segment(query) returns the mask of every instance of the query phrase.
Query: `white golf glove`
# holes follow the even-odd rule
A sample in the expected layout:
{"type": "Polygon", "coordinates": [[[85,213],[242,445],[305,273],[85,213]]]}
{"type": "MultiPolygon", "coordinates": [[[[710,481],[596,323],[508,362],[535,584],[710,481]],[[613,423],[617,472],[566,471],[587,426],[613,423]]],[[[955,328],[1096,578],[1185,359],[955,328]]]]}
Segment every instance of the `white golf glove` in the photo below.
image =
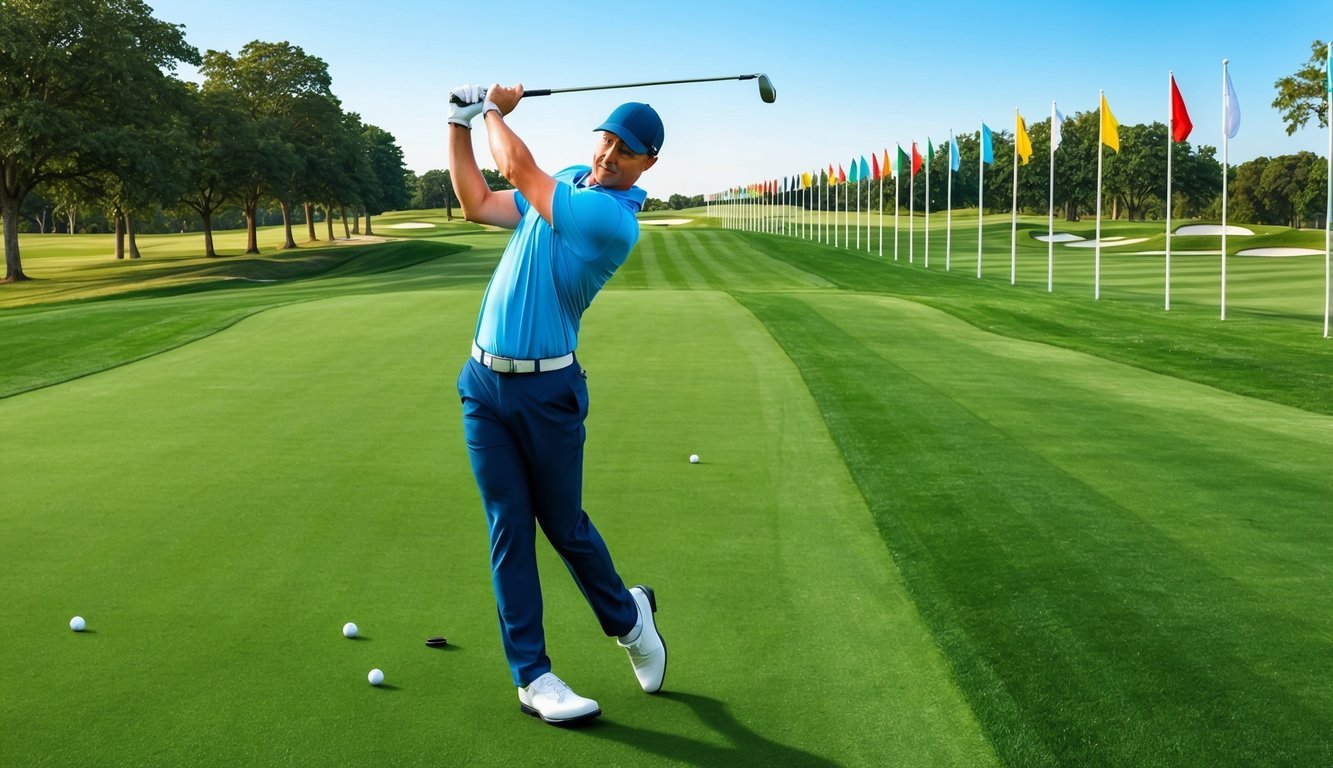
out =
{"type": "Polygon", "coordinates": [[[482,112],[485,104],[486,89],[479,85],[465,85],[452,89],[449,94],[449,109],[448,122],[471,130],[471,122],[473,118],[482,112]]]}

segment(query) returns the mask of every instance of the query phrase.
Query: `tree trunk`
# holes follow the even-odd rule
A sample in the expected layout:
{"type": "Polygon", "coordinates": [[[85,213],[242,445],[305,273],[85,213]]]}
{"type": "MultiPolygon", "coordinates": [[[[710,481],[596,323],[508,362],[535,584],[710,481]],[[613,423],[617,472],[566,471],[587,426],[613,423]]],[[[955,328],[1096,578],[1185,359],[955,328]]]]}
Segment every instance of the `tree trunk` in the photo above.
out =
{"type": "Polygon", "coordinates": [[[307,228],[309,242],[318,242],[315,228],[314,217],[315,205],[311,202],[304,202],[304,210],[307,228]]]}
{"type": "Polygon", "coordinates": [[[371,215],[367,210],[365,220],[366,225],[365,228],[365,234],[368,236],[373,236],[372,223],[371,219],[371,215]]]}
{"type": "Polygon", "coordinates": [[[125,234],[123,214],[117,206],[113,213],[114,223],[115,257],[118,261],[125,259],[125,234]]]}
{"type": "Polygon", "coordinates": [[[9,283],[25,281],[29,279],[22,270],[19,248],[18,235],[19,200],[4,194],[0,194],[0,218],[3,222],[3,240],[6,265],[6,272],[3,282],[9,283]]]}
{"type": "Polygon", "coordinates": [[[76,230],[77,214],[77,209],[72,207],[67,211],[68,225],[68,234],[75,234],[76,230]]]}
{"type": "Polygon", "coordinates": [[[281,248],[284,249],[293,249],[297,247],[294,241],[290,213],[290,205],[284,201],[279,201],[281,211],[283,220],[285,241],[281,248]]]}
{"type": "Polygon", "coordinates": [[[247,236],[247,247],[246,254],[260,254],[257,244],[256,209],[256,204],[248,204],[244,210],[244,215],[246,220],[247,236]]]}
{"type": "Polygon", "coordinates": [[[350,240],[351,234],[349,229],[347,213],[345,206],[340,206],[340,214],[344,230],[345,238],[350,240]]]}
{"type": "Polygon", "coordinates": [[[201,213],[204,234],[205,248],[205,256],[208,258],[216,258],[217,254],[215,250],[212,228],[211,215],[212,211],[208,210],[201,213]]]}
{"type": "Polygon", "coordinates": [[[325,217],[325,221],[327,229],[327,240],[332,243],[335,239],[335,235],[333,221],[333,213],[331,205],[326,204],[324,207],[325,217]]]}
{"type": "Polygon", "coordinates": [[[130,259],[141,259],[141,254],[137,246],[136,234],[132,218],[130,214],[126,213],[124,217],[126,226],[125,228],[128,236],[130,255],[130,259]]]}
{"type": "Polygon", "coordinates": [[[351,234],[360,235],[360,213],[355,211],[352,220],[352,225],[351,234]]]}
{"type": "Polygon", "coordinates": [[[442,185],[442,189],[445,201],[447,220],[451,222],[453,218],[452,207],[452,193],[449,185],[442,185]]]}

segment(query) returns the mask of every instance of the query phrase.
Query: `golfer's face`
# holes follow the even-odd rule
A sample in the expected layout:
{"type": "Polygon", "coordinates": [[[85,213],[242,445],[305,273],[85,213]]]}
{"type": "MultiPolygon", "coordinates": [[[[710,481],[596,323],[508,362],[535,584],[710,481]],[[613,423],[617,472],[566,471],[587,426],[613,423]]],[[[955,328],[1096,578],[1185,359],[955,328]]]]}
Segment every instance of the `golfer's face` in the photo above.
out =
{"type": "Polygon", "coordinates": [[[597,133],[592,166],[592,175],[595,183],[608,188],[619,189],[627,189],[635,183],[641,174],[655,163],[657,158],[643,153],[634,152],[615,134],[605,131],[597,133]]]}

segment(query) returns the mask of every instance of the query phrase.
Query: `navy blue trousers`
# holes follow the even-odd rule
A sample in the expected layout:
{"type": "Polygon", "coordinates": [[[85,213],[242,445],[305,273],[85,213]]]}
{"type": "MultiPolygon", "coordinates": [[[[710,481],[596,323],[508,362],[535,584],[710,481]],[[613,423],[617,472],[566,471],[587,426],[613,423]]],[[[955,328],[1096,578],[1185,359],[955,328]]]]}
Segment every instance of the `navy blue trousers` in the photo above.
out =
{"type": "Polygon", "coordinates": [[[562,558],[608,637],[629,634],[637,620],[637,607],[614,567],[605,543],[582,507],[582,468],[588,398],[586,376],[577,363],[557,371],[523,374],[499,374],[469,358],[458,379],[467,447],[484,506],[490,537],[490,561],[503,645],[516,686],[524,686],[551,670],[542,627],[543,605],[535,550],[537,525],[562,558]]]}

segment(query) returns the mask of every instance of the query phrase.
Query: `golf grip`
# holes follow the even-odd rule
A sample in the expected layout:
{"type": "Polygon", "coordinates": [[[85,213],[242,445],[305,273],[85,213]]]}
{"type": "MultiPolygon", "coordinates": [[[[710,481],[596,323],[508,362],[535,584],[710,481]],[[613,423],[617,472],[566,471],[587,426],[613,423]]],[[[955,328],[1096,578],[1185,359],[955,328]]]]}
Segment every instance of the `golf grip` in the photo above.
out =
{"type": "MultiPolygon", "coordinates": [[[[551,89],[524,90],[523,97],[548,96],[552,93],[551,89]]],[[[463,102],[459,101],[457,96],[451,95],[450,102],[459,106],[463,106],[463,102]]],[[[482,95],[483,101],[487,95],[483,90],[482,95]]]]}

